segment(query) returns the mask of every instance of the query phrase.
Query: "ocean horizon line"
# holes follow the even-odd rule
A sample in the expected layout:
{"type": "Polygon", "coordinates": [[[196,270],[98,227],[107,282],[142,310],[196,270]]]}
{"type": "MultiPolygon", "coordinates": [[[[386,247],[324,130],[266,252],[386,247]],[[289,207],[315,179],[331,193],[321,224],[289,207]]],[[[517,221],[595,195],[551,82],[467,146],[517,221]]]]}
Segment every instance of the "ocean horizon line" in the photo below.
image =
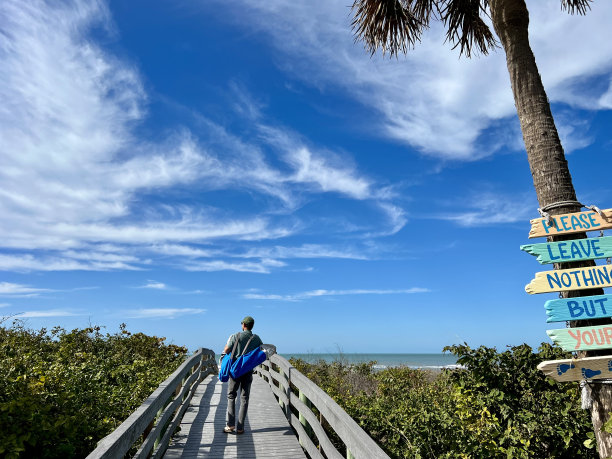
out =
{"type": "Polygon", "coordinates": [[[403,366],[413,368],[430,368],[434,369],[445,368],[458,368],[456,356],[446,353],[348,353],[344,352],[338,353],[316,353],[312,352],[302,353],[287,353],[281,352],[280,355],[288,360],[291,358],[298,358],[310,363],[315,363],[321,360],[326,362],[345,361],[349,364],[354,364],[376,362],[373,368],[381,368],[398,367],[403,366]]]}

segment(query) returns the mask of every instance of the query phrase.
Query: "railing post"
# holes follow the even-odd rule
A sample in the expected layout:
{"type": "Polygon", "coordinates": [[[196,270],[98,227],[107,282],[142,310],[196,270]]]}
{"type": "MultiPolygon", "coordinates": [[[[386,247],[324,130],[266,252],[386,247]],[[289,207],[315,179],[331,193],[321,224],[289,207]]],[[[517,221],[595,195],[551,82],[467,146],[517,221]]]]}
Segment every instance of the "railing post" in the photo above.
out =
{"type": "MultiPolygon", "coordinates": [[[[312,434],[312,429],[309,424],[305,417],[303,416],[301,412],[299,414],[299,419],[300,423],[304,426],[306,432],[310,437],[312,434]]],[[[309,408],[311,407],[311,403],[308,399],[303,393],[301,389],[297,389],[299,390],[299,399],[309,408]]]]}
{"type": "MultiPolygon", "coordinates": [[[[203,349],[201,347],[200,349],[201,353],[200,362],[200,373],[198,379],[200,382],[203,381],[204,377],[204,369],[205,365],[204,364],[205,362],[203,349]]],[[[206,361],[211,357],[207,353],[207,356],[206,361]]],[[[207,372],[208,370],[208,364],[207,367],[207,372]]]]}
{"type": "Polygon", "coordinates": [[[291,391],[291,368],[289,368],[289,372],[286,374],[287,384],[285,388],[285,392],[287,399],[287,403],[285,407],[285,414],[290,425],[291,423],[291,397],[290,399],[291,391]]]}
{"type": "MultiPolygon", "coordinates": [[[[280,366],[278,368],[280,376],[282,376],[286,379],[287,383],[285,385],[279,381],[279,389],[283,389],[287,398],[287,403],[285,403],[279,398],[279,402],[288,421],[291,423],[290,397],[290,382],[289,375],[284,373],[284,372],[280,366]]],[[[279,378],[282,379],[284,378],[279,378]]]]}
{"type": "MultiPolygon", "coordinates": [[[[158,447],[164,432],[160,432],[154,442],[154,447],[153,445],[152,451],[155,451],[158,447]]],[[[154,421],[159,419],[164,411],[165,407],[165,403],[158,411],[155,417],[154,421]]]]}

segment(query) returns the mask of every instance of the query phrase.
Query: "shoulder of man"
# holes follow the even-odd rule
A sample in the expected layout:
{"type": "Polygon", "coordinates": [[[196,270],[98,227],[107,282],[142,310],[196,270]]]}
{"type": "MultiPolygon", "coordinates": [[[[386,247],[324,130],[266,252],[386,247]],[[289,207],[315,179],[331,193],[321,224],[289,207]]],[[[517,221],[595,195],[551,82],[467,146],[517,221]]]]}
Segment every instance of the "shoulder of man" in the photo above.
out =
{"type": "Polygon", "coordinates": [[[242,332],[238,332],[233,334],[228,338],[227,345],[228,346],[229,346],[233,345],[235,341],[240,339],[241,335],[242,332]]]}

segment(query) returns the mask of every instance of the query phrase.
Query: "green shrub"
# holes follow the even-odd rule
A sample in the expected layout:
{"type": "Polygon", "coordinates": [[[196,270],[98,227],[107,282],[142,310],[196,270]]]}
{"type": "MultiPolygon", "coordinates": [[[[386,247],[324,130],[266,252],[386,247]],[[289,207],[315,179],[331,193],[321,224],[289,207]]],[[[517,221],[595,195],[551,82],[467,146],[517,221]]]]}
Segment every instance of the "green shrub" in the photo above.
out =
{"type": "Polygon", "coordinates": [[[574,383],[558,383],[542,374],[536,367],[541,361],[568,358],[559,348],[543,343],[536,354],[528,345],[512,347],[503,352],[482,346],[474,350],[465,344],[444,348],[455,355],[464,369],[443,371],[439,374],[403,367],[374,371],[374,362],[353,367],[341,361],[329,363],[321,361],[312,364],[292,359],[292,364],[321,387],[369,433],[392,458],[597,458],[596,452],[584,446],[592,430],[588,412],[581,410],[579,386],[574,383]]]}
{"type": "Polygon", "coordinates": [[[85,456],[94,449],[98,440],[107,435],[134,411],[150,393],[184,361],[187,348],[164,344],[165,338],[129,333],[122,324],[119,332],[112,334],[102,334],[99,326],[67,331],[58,327],[48,332],[44,329],[37,331],[28,329],[18,320],[10,327],[0,327],[0,457],[68,458],[85,456]]]}

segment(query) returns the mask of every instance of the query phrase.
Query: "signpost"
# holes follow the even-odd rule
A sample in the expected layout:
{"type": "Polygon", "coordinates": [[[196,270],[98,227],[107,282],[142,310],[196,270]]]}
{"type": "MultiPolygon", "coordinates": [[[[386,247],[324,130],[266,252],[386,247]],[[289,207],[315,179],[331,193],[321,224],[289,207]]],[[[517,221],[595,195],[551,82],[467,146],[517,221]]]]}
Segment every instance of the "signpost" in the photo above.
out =
{"type": "Polygon", "coordinates": [[[612,324],[609,325],[593,326],[547,330],[547,333],[553,342],[561,346],[563,350],[572,352],[582,350],[608,349],[612,347],[612,324]]]}
{"type": "MultiPolygon", "coordinates": [[[[612,287],[612,265],[607,264],[580,268],[563,269],[538,272],[525,289],[528,294],[572,291],[612,287]]],[[[540,264],[563,263],[606,258],[612,258],[612,237],[585,238],[564,241],[522,245],[521,250],[535,256],[540,264]]],[[[612,228],[612,209],[605,209],[600,213],[593,211],[558,215],[548,218],[532,219],[529,238],[581,233],[612,228]]],[[[570,298],[563,298],[546,301],[545,306],[548,322],[577,321],[597,318],[612,317],[612,295],[593,295],[570,298]]],[[[573,381],[612,378],[612,355],[542,362],[537,366],[546,375],[558,381],[573,381]]],[[[566,351],[570,352],[608,349],[612,348],[612,324],[607,325],[591,326],[546,330],[549,337],[566,351]]]]}
{"type": "Polygon", "coordinates": [[[546,375],[560,382],[569,381],[578,381],[582,379],[600,379],[612,377],[612,356],[603,356],[599,357],[589,357],[581,359],[572,359],[549,361],[545,361],[540,363],[537,368],[546,375]]]}
{"type": "Polygon", "coordinates": [[[541,264],[545,264],[589,260],[612,257],[612,237],[602,237],[600,238],[593,238],[581,239],[559,242],[552,242],[522,245],[520,249],[528,253],[537,257],[537,261],[541,264]]]}
{"type": "Polygon", "coordinates": [[[560,322],[565,321],[591,319],[607,317],[612,317],[612,295],[598,295],[594,296],[588,296],[572,298],[565,298],[546,301],[544,305],[548,317],[546,322],[560,322]]]}
{"type": "Polygon", "coordinates": [[[593,288],[612,287],[612,265],[603,265],[592,267],[545,271],[536,273],[535,277],[525,288],[526,292],[531,294],[561,291],[579,290],[593,288]]]}
{"type": "Polygon", "coordinates": [[[550,236],[562,234],[569,234],[608,229],[612,228],[612,209],[601,210],[603,216],[593,211],[558,215],[551,217],[553,224],[549,227],[547,218],[539,218],[531,220],[531,229],[528,237],[532,238],[550,236]]]}

